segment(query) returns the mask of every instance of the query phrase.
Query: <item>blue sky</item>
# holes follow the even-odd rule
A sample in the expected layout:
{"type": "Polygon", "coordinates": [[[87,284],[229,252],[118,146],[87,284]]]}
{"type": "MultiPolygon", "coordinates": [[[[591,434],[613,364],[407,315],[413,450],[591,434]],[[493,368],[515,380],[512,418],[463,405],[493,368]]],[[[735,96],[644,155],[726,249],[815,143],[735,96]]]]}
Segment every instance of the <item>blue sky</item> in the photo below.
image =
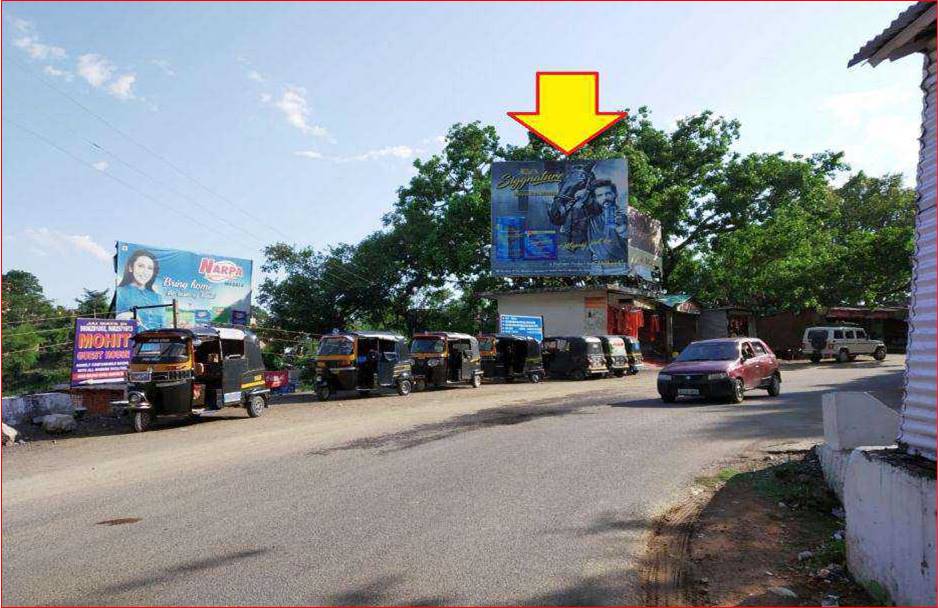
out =
{"type": "Polygon", "coordinates": [[[2,267],[36,273],[50,297],[67,304],[85,288],[112,287],[114,240],[125,240],[254,259],[258,269],[263,245],[278,240],[320,246],[358,239],[380,226],[380,219],[414,171],[410,162],[440,150],[440,138],[452,123],[478,120],[495,125],[505,142],[523,143],[525,131],[504,113],[534,109],[534,73],[539,70],[595,70],[601,73],[601,110],[649,105],[656,124],[667,128],[679,117],[706,109],[743,121],[740,151],[811,153],[827,149],[844,150],[851,165],[871,173],[904,172],[912,185],[920,112],[919,59],[846,69],[847,60],[910,3],[596,3],[286,4],[40,3],[15,2],[2,4],[2,198],[2,267]],[[91,113],[132,138],[125,138],[91,113]],[[52,87],[78,101],[86,112],[52,87]]]}

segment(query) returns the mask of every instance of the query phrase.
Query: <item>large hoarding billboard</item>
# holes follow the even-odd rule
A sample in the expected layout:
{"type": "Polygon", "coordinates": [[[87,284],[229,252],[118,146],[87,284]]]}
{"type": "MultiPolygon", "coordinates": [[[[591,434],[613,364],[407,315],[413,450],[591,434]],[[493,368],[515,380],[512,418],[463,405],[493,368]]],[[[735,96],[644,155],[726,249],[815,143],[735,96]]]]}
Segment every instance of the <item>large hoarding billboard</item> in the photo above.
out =
{"type": "Polygon", "coordinates": [[[71,387],[102,383],[124,381],[124,374],[128,367],[131,356],[131,340],[137,329],[137,322],[131,320],[76,318],[71,379],[71,387]]]}
{"type": "Polygon", "coordinates": [[[628,171],[624,158],[585,161],[523,161],[497,162],[492,165],[492,240],[491,267],[496,276],[628,275],[628,171]]]}
{"type": "MultiPolygon", "coordinates": [[[[244,325],[250,319],[252,279],[252,260],[155,247],[119,241],[116,246],[116,309],[118,318],[131,318],[133,307],[169,304],[176,298],[178,307],[177,324],[181,327],[217,323],[244,325]]],[[[171,307],[139,310],[137,316],[140,330],[172,326],[173,314],[171,307]]]]}

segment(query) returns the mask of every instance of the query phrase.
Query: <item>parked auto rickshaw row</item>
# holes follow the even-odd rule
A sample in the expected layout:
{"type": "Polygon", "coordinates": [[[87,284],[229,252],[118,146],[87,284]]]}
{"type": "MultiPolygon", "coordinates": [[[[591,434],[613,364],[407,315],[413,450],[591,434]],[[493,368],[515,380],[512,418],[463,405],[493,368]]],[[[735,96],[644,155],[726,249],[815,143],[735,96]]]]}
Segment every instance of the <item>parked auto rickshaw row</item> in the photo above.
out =
{"type": "MultiPolygon", "coordinates": [[[[491,380],[539,382],[546,377],[582,379],[592,376],[636,374],[643,363],[637,339],[618,336],[584,336],[550,337],[540,343],[533,338],[494,333],[478,337],[454,332],[424,332],[414,336],[409,347],[405,337],[391,332],[363,331],[329,335],[320,340],[316,361],[315,390],[319,400],[328,400],[337,390],[355,390],[363,395],[382,389],[393,389],[406,396],[414,389],[464,384],[479,388],[484,377],[491,380]]],[[[156,416],[192,416],[226,407],[244,407],[251,418],[260,416],[268,405],[270,393],[263,379],[264,366],[258,339],[250,330],[212,327],[196,327],[188,329],[169,328],[139,332],[135,337],[127,379],[128,400],[112,402],[131,414],[134,431],[146,431],[156,416]]]]}
{"type": "Polygon", "coordinates": [[[439,388],[450,385],[465,384],[478,388],[484,379],[508,381],[525,380],[536,383],[547,377],[581,379],[593,376],[620,376],[637,373],[643,365],[639,342],[636,338],[621,336],[582,336],[550,337],[539,343],[534,338],[503,334],[487,334],[477,338],[467,334],[448,332],[425,332],[414,335],[409,348],[403,336],[386,332],[348,332],[324,337],[321,341],[317,357],[315,384],[318,398],[325,401],[338,390],[357,390],[361,395],[384,388],[394,388],[401,395],[431,387],[439,388]]]}

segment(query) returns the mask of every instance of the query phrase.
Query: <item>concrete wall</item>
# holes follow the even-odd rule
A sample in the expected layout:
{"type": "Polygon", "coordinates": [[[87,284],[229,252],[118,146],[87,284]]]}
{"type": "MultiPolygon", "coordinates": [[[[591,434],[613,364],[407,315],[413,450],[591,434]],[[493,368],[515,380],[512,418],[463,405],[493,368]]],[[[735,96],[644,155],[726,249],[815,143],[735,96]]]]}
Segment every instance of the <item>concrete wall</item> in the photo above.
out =
{"type": "Polygon", "coordinates": [[[936,605],[936,538],[937,504],[935,468],[918,467],[913,458],[894,450],[869,451],[857,449],[850,454],[844,477],[844,506],[846,514],[846,541],[848,566],[854,578],[871,590],[873,580],[888,592],[896,605],[936,605]]]}
{"type": "Polygon", "coordinates": [[[12,426],[16,426],[25,422],[30,422],[33,418],[55,413],[74,414],[75,410],[70,395],[63,393],[41,393],[19,397],[3,397],[2,402],[2,421],[12,426]]]}
{"type": "MultiPolygon", "coordinates": [[[[585,310],[584,301],[586,297],[606,297],[606,292],[599,289],[596,293],[588,292],[568,293],[558,292],[523,294],[511,294],[497,296],[499,314],[529,315],[544,316],[544,336],[574,335],[585,335],[585,310]]],[[[602,309],[593,309],[603,313],[602,326],[606,327],[606,307],[602,309]]]]}

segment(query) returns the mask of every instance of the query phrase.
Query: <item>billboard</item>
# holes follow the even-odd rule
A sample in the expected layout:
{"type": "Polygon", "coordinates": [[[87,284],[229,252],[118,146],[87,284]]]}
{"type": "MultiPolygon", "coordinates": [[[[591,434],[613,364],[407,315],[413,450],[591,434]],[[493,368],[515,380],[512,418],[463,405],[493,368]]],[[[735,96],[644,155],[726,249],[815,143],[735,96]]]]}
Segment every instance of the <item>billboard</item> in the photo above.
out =
{"type": "Polygon", "coordinates": [[[625,158],[583,161],[517,161],[493,163],[491,172],[492,230],[491,268],[495,276],[628,275],[628,172],[625,158]]]}
{"type": "MultiPolygon", "coordinates": [[[[115,261],[116,279],[116,309],[118,318],[132,318],[131,307],[171,303],[175,298],[178,303],[177,325],[181,327],[214,323],[245,325],[250,317],[252,274],[252,260],[154,247],[118,241],[115,261]]],[[[173,326],[172,308],[138,310],[138,317],[140,330],[173,326]]]]}
{"type": "Polygon", "coordinates": [[[500,333],[533,338],[540,342],[544,339],[544,321],[542,316],[532,316],[500,314],[500,333]]]}
{"type": "Polygon", "coordinates": [[[131,357],[131,340],[137,329],[137,322],[133,320],[76,318],[71,377],[71,387],[110,382],[122,382],[131,357]]]}
{"type": "Polygon", "coordinates": [[[662,235],[660,222],[630,207],[628,211],[628,259],[630,268],[633,273],[649,281],[660,280],[662,269],[662,235]]]}

